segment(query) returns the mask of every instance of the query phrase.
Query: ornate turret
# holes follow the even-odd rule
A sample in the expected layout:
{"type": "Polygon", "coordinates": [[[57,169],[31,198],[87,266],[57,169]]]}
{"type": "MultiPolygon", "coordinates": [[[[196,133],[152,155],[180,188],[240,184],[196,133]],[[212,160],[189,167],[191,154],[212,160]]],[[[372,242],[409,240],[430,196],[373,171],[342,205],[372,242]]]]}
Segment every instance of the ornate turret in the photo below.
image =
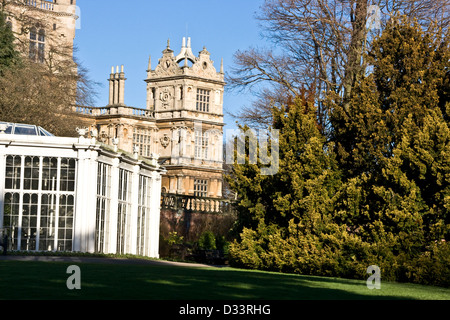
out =
{"type": "Polygon", "coordinates": [[[196,57],[193,53],[190,38],[183,38],[180,53],[175,56],[169,41],[153,71],[150,58],[147,73],[147,110],[154,113],[159,131],[159,152],[168,172],[163,179],[163,186],[169,193],[186,194],[199,196],[221,197],[222,173],[223,122],[223,94],[225,85],[222,59],[219,73],[215,68],[210,53],[204,46],[196,57]]]}
{"type": "Polygon", "coordinates": [[[222,114],[222,103],[221,98],[224,86],[223,59],[218,73],[215,67],[210,54],[205,47],[199,53],[197,57],[193,54],[191,46],[191,38],[183,38],[181,50],[177,56],[174,55],[174,51],[170,48],[170,41],[168,41],[167,46],[155,69],[152,70],[150,58],[147,73],[147,109],[159,112],[164,112],[170,110],[178,110],[182,109],[212,112],[218,114],[222,114]],[[205,98],[212,108],[198,109],[196,103],[196,97],[197,88],[202,92],[211,96],[205,98]]]}

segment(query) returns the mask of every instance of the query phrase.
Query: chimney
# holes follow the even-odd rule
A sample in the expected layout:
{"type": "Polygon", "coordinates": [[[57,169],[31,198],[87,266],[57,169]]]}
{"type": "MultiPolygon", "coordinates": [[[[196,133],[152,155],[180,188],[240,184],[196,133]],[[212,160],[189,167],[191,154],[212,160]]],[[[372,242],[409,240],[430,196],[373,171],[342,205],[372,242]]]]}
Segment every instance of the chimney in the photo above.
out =
{"type": "Polygon", "coordinates": [[[117,105],[119,100],[119,66],[116,66],[116,73],[114,75],[114,105],[117,105]]]}
{"type": "Polygon", "coordinates": [[[114,67],[112,67],[110,77],[108,80],[109,82],[109,105],[125,105],[124,102],[125,80],[126,80],[124,72],[124,65],[121,66],[121,70],[119,73],[119,66],[116,67],[116,71],[114,73],[114,67]]]}
{"type": "Polygon", "coordinates": [[[125,82],[126,78],[125,77],[124,71],[124,67],[122,64],[121,69],[121,71],[119,75],[119,97],[118,102],[120,105],[124,105],[124,100],[125,82]]]}
{"type": "Polygon", "coordinates": [[[109,104],[107,105],[112,105],[116,104],[114,102],[114,67],[112,67],[111,70],[110,78],[108,79],[109,83],[109,104]]]}

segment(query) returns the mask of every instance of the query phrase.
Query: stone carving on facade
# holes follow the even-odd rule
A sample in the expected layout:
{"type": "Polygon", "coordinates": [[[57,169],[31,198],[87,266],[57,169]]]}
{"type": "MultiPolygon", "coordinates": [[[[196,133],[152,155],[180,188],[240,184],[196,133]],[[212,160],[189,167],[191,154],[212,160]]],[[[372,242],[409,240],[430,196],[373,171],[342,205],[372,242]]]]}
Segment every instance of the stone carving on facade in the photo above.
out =
{"type": "Polygon", "coordinates": [[[162,146],[165,148],[170,144],[170,140],[171,140],[168,134],[164,134],[163,137],[161,137],[160,141],[162,146]]]}
{"type": "Polygon", "coordinates": [[[214,62],[210,59],[210,53],[206,50],[205,46],[201,52],[200,52],[195,64],[192,67],[192,71],[196,74],[201,77],[212,78],[217,77],[217,71],[214,66],[214,62]]]}
{"type": "Polygon", "coordinates": [[[178,66],[175,62],[173,58],[174,57],[164,57],[160,59],[160,62],[156,68],[155,67],[154,74],[156,76],[161,76],[176,75],[181,74],[180,70],[178,66]]]}
{"type": "Polygon", "coordinates": [[[172,94],[170,89],[168,88],[164,88],[160,94],[160,99],[162,103],[163,108],[167,108],[170,104],[172,98],[172,94]]]}
{"type": "Polygon", "coordinates": [[[102,130],[98,137],[98,141],[102,143],[106,143],[108,141],[109,137],[107,133],[103,130],[103,132],[102,130]]]}
{"type": "Polygon", "coordinates": [[[160,60],[159,58],[159,63],[153,72],[149,70],[149,75],[154,74],[152,75],[156,76],[181,75],[183,73],[182,69],[179,68],[178,64],[177,64],[173,53],[174,51],[170,49],[170,40],[168,40],[167,47],[163,52],[163,56],[160,60]]]}

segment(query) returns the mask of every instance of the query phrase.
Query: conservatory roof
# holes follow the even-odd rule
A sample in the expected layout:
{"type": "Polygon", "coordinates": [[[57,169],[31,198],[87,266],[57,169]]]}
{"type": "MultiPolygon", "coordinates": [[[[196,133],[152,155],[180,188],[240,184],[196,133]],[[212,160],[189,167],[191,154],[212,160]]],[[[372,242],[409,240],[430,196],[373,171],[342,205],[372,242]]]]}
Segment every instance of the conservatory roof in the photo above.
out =
{"type": "Polygon", "coordinates": [[[41,127],[34,125],[14,123],[0,122],[0,134],[26,135],[37,136],[55,136],[49,132],[41,127]]]}

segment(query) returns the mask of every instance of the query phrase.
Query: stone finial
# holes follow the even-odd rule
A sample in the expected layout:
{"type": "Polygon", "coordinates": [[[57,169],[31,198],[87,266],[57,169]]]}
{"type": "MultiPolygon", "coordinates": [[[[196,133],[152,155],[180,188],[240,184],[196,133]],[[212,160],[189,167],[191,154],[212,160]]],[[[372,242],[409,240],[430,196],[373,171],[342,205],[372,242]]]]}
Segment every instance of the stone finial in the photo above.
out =
{"type": "Polygon", "coordinates": [[[186,39],[187,38],[183,37],[182,44],[181,52],[177,55],[175,59],[177,63],[179,63],[183,60],[189,59],[192,63],[194,63],[196,58],[193,53],[191,47],[191,39],[189,36],[187,39],[187,46],[186,43],[186,39]]]}
{"type": "Polygon", "coordinates": [[[136,145],[134,145],[133,148],[133,158],[137,160],[139,157],[140,147],[136,145]]]}
{"type": "Polygon", "coordinates": [[[113,148],[114,152],[118,152],[118,148],[119,140],[118,138],[113,138],[112,140],[113,148]]]}
{"type": "Polygon", "coordinates": [[[160,155],[156,153],[151,153],[150,156],[150,160],[151,164],[157,167],[159,167],[158,161],[160,157],[160,155]]]}
{"type": "Polygon", "coordinates": [[[211,54],[207,51],[206,46],[203,46],[203,50],[200,52],[198,53],[201,54],[209,55],[211,54]]]}
{"type": "Polygon", "coordinates": [[[167,46],[166,48],[163,52],[163,54],[172,54],[173,52],[174,51],[170,49],[170,39],[168,39],[167,42],[167,46]]]}
{"type": "Polygon", "coordinates": [[[98,137],[98,130],[96,128],[92,128],[94,129],[90,130],[90,133],[91,137],[96,138],[98,137]]]}
{"type": "Polygon", "coordinates": [[[91,142],[92,144],[96,144],[98,135],[98,130],[96,128],[92,128],[94,129],[90,130],[91,142]]]}
{"type": "Polygon", "coordinates": [[[81,128],[77,127],[76,130],[79,135],[79,137],[83,137],[84,138],[88,130],[88,129],[84,127],[83,129],[83,127],[81,128]]]}
{"type": "Polygon", "coordinates": [[[0,126],[0,134],[5,134],[6,131],[8,127],[8,124],[4,123],[1,123],[0,126]]]}
{"type": "Polygon", "coordinates": [[[78,143],[86,143],[86,141],[85,137],[88,132],[89,129],[86,127],[80,127],[82,128],[77,127],[76,130],[79,136],[78,139],[78,143]]]}

